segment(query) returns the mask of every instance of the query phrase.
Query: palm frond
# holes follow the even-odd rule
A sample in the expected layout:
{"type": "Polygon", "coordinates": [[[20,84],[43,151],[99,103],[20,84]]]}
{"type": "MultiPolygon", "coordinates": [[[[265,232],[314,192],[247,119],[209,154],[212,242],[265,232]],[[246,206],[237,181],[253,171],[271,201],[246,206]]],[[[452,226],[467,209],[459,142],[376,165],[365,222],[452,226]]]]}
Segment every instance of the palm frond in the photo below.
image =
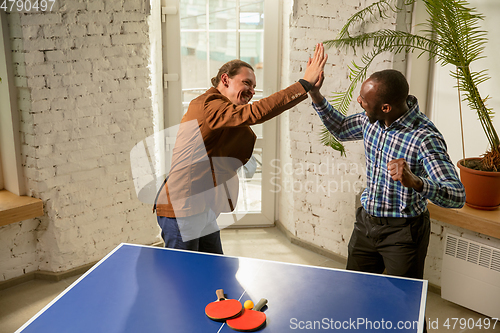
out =
{"type": "MultiPolygon", "coordinates": [[[[334,93],[331,101],[334,108],[344,114],[346,114],[352,99],[354,91],[359,83],[365,80],[367,75],[367,70],[375,58],[380,54],[388,51],[392,51],[396,53],[418,50],[429,53],[431,56],[435,56],[436,51],[438,48],[433,40],[420,36],[410,34],[405,32],[389,30],[388,29],[372,33],[367,33],[356,36],[333,40],[324,42],[326,47],[335,46],[339,48],[366,46],[373,43],[373,50],[369,53],[362,56],[361,66],[354,62],[349,67],[349,76],[350,84],[345,92],[338,93],[334,93]]],[[[321,143],[341,152],[345,156],[345,147],[326,129],[321,132],[321,143]]]]}
{"type": "Polygon", "coordinates": [[[384,29],[374,32],[364,33],[354,36],[339,38],[332,40],[328,40],[324,42],[326,47],[335,47],[339,49],[344,49],[351,48],[354,50],[361,48],[372,46],[374,50],[381,49],[385,51],[391,51],[395,53],[408,52],[419,50],[424,53],[428,53],[432,57],[440,55],[440,49],[444,46],[438,41],[428,37],[413,34],[402,31],[396,31],[388,29],[384,29]]]}
{"type": "Polygon", "coordinates": [[[443,51],[439,56],[439,61],[442,65],[449,64],[455,65],[458,71],[449,73],[459,81],[457,88],[464,92],[463,98],[471,109],[475,110],[492,150],[500,150],[500,141],[492,122],[493,110],[485,105],[488,98],[482,98],[477,87],[489,79],[486,69],[478,72],[471,71],[470,64],[474,61],[483,58],[483,53],[487,39],[487,32],[480,28],[480,22],[485,17],[476,12],[475,8],[469,7],[465,0],[424,0],[430,17],[428,21],[429,25],[436,34],[436,37],[443,46],[443,51]]]}
{"type": "MultiPolygon", "coordinates": [[[[390,12],[400,12],[405,6],[413,4],[417,0],[401,0],[404,6],[398,7],[398,0],[380,0],[354,14],[345,24],[336,39],[325,41],[325,46],[343,49],[351,49],[356,53],[357,49],[372,48],[362,56],[359,64],[353,62],[349,69],[350,85],[344,93],[334,93],[332,102],[337,110],[346,113],[348,109],[355,89],[358,83],[364,80],[368,69],[375,57],[384,52],[403,53],[419,52],[418,57],[426,53],[440,65],[452,64],[457,67],[458,71],[450,74],[457,79],[459,89],[464,92],[464,99],[468,104],[470,108],[476,111],[492,149],[500,152],[500,141],[492,123],[493,111],[485,105],[488,98],[481,98],[477,86],[489,79],[487,70],[472,72],[469,66],[472,62],[482,58],[488,34],[480,28],[480,21],[484,19],[483,15],[477,13],[466,0],[423,0],[430,18],[424,24],[424,36],[387,29],[350,35],[350,31],[360,24],[391,18],[390,12]]],[[[340,143],[325,129],[322,133],[322,142],[335,149],[340,143]]]]}
{"type": "Polygon", "coordinates": [[[496,131],[493,125],[492,118],[494,114],[492,109],[486,106],[486,101],[489,97],[482,98],[477,87],[479,83],[486,81],[489,78],[486,74],[486,70],[479,72],[471,72],[469,66],[465,67],[457,67],[458,71],[454,76],[460,81],[459,88],[464,91],[464,99],[472,110],[476,110],[478,117],[492,150],[500,150],[500,140],[496,131]]]}
{"type": "Polygon", "coordinates": [[[424,0],[429,16],[427,23],[429,30],[435,32],[435,37],[442,46],[442,52],[439,60],[442,65],[449,63],[458,66],[468,66],[471,62],[480,58],[487,41],[486,35],[486,31],[480,29],[479,23],[484,17],[476,13],[475,9],[466,7],[466,2],[462,0],[424,0]]]}
{"type": "Polygon", "coordinates": [[[344,113],[346,112],[352,99],[352,96],[357,84],[365,79],[368,68],[371,64],[376,56],[386,51],[397,53],[419,51],[423,53],[428,53],[430,57],[438,56],[439,46],[434,40],[424,37],[400,31],[396,31],[386,29],[375,32],[366,33],[356,36],[326,41],[324,43],[326,47],[336,47],[340,49],[352,47],[362,47],[372,45],[374,50],[362,56],[361,66],[354,62],[349,67],[349,73],[350,85],[344,93],[338,93],[334,95],[333,103],[335,108],[344,113]]]}
{"type": "Polygon", "coordinates": [[[403,0],[402,6],[398,8],[398,3],[401,0],[380,0],[370,5],[351,16],[341,30],[337,38],[341,38],[350,37],[349,30],[356,26],[356,24],[368,22],[373,22],[377,21],[381,19],[385,19],[390,17],[389,13],[392,12],[392,13],[401,11],[404,7],[413,4],[418,0],[403,0]]]}
{"type": "Polygon", "coordinates": [[[323,128],[320,134],[320,140],[322,144],[335,150],[340,152],[342,156],[346,156],[345,148],[343,144],[338,140],[328,131],[326,127],[323,127],[323,128]]]}

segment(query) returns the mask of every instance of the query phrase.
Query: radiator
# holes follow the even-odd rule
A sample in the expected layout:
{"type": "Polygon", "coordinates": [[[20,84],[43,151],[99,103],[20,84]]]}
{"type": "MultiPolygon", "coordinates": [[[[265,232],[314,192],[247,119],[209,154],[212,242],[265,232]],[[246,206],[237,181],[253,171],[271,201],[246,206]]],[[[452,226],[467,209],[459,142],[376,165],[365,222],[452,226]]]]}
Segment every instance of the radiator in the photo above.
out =
{"type": "Polygon", "coordinates": [[[446,234],[445,245],[443,257],[441,277],[441,297],[447,300],[490,317],[496,318],[500,318],[500,249],[458,236],[446,234]]]}

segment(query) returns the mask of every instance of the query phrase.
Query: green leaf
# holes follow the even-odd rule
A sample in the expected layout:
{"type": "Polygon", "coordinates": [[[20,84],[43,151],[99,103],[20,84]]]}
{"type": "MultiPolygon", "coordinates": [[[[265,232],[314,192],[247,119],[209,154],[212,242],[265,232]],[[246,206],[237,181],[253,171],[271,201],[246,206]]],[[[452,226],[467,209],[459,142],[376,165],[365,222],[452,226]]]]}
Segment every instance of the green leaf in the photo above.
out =
{"type": "MultiPolygon", "coordinates": [[[[351,16],[341,30],[336,39],[324,41],[325,47],[333,47],[343,50],[352,49],[355,53],[366,48],[372,48],[363,54],[359,64],[354,62],[349,67],[349,74],[350,84],[346,91],[341,93],[335,93],[332,100],[333,106],[345,115],[353,98],[353,93],[358,83],[364,81],[368,69],[375,57],[384,52],[403,53],[417,52],[419,57],[427,53],[430,60],[434,61],[443,66],[452,63],[458,70],[449,74],[457,80],[457,88],[463,92],[463,98],[468,104],[471,109],[475,110],[485,133],[493,150],[500,150],[500,141],[492,122],[493,110],[484,105],[488,97],[482,99],[477,86],[489,79],[486,69],[476,72],[470,70],[470,64],[475,61],[484,57],[483,53],[487,39],[487,32],[481,29],[479,23],[485,17],[472,8],[466,0],[422,0],[430,17],[424,25],[423,35],[418,35],[405,32],[386,29],[369,32],[350,33],[364,24],[364,28],[372,22],[386,19],[392,17],[391,13],[396,13],[403,10],[405,6],[413,4],[417,0],[401,0],[404,6],[398,7],[398,0],[381,0],[370,5],[351,16]]],[[[338,150],[345,155],[345,150],[339,141],[325,129],[321,133],[322,142],[326,145],[338,150]]]]}

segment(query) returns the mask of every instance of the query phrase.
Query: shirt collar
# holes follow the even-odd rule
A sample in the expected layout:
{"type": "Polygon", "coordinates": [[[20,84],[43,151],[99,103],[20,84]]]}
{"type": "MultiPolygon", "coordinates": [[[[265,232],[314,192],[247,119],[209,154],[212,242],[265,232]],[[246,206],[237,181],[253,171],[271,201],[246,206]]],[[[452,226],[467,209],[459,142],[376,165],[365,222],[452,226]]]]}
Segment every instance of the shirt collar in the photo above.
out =
{"type": "Polygon", "coordinates": [[[404,114],[392,123],[386,130],[394,129],[400,126],[408,128],[412,128],[414,125],[419,113],[419,107],[417,98],[413,95],[409,95],[407,99],[407,103],[409,110],[404,114]]]}

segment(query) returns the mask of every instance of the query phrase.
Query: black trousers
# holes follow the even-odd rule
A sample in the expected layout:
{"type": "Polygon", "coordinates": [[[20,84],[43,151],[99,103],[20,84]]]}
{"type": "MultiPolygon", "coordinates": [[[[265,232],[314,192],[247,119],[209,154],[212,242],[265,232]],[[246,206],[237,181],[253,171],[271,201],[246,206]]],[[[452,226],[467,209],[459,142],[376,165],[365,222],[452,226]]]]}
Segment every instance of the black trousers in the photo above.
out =
{"type": "Polygon", "coordinates": [[[408,218],[379,218],[370,216],[361,206],[357,211],[354,229],[348,247],[348,257],[346,269],[380,274],[385,270],[388,275],[422,279],[430,234],[430,218],[427,210],[419,216],[408,218]]]}
{"type": "MultiPolygon", "coordinates": [[[[361,206],[357,211],[354,229],[348,245],[348,257],[346,269],[381,274],[385,270],[388,275],[422,279],[430,235],[430,216],[427,210],[420,215],[412,218],[379,218],[370,216],[361,206]]],[[[428,332],[425,318],[423,333],[428,332]]]]}

